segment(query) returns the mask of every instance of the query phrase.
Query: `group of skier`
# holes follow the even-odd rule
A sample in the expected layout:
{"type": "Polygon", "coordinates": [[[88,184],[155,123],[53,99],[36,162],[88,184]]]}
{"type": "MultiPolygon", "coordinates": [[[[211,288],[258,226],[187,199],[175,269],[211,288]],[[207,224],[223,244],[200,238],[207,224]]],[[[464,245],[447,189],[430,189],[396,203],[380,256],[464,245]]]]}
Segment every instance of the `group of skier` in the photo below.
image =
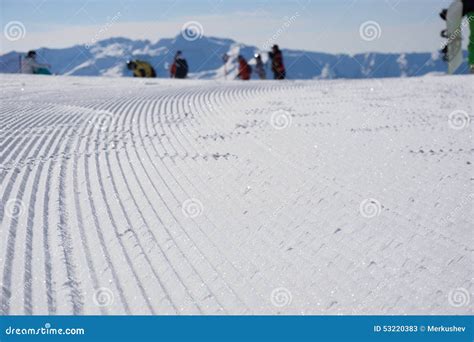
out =
{"type": "MultiPolygon", "coordinates": [[[[274,79],[279,80],[285,79],[286,75],[282,52],[277,45],[273,45],[272,50],[268,52],[268,56],[271,61],[271,69],[273,73],[274,79]]],[[[128,70],[132,71],[134,77],[153,78],[157,77],[156,71],[150,63],[142,60],[131,60],[126,63],[128,70]]],[[[182,51],[177,51],[169,68],[169,74],[170,78],[183,79],[187,78],[189,67],[187,61],[183,56],[182,51]]],[[[238,70],[236,79],[247,80],[251,79],[253,70],[252,67],[246,59],[242,55],[238,55],[237,59],[238,65],[238,70]]],[[[259,79],[266,80],[266,69],[261,54],[257,53],[254,57],[255,61],[255,72],[259,79]]],[[[229,59],[229,55],[224,55],[223,60],[225,65],[229,59]]]]}
{"type": "MultiPolygon", "coordinates": [[[[273,45],[272,51],[268,52],[268,56],[271,61],[271,68],[275,80],[283,80],[286,76],[286,72],[283,60],[283,55],[278,45],[273,45]]],[[[236,78],[243,80],[250,80],[252,75],[252,67],[242,55],[238,55],[238,72],[236,78]]],[[[266,75],[265,65],[263,61],[262,56],[259,52],[254,56],[255,62],[255,72],[259,78],[259,79],[263,80],[267,78],[266,75]]],[[[228,62],[227,61],[227,56],[224,56],[224,63],[228,62]]]]}

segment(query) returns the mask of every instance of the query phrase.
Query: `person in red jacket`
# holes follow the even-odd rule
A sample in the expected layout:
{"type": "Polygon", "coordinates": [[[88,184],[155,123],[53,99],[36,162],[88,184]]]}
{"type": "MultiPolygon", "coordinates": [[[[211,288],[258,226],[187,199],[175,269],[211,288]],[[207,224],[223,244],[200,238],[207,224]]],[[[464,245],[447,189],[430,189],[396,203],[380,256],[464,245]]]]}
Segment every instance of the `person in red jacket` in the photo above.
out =
{"type": "Polygon", "coordinates": [[[249,80],[251,77],[251,68],[250,66],[242,55],[239,55],[238,58],[239,66],[237,78],[241,79],[242,80],[249,80]]]}
{"type": "Polygon", "coordinates": [[[286,72],[283,60],[283,56],[281,50],[280,50],[278,45],[273,45],[272,50],[269,54],[269,58],[271,59],[272,63],[272,70],[274,74],[274,79],[279,80],[283,80],[286,76],[286,72]]]}

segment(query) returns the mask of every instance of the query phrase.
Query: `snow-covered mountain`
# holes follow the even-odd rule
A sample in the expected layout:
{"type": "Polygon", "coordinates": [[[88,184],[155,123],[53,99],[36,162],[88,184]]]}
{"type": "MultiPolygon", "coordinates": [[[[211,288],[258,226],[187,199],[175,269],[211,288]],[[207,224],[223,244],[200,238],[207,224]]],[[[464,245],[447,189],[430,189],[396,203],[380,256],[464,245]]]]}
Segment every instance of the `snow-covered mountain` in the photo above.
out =
{"type": "MultiPolygon", "coordinates": [[[[259,49],[254,46],[245,45],[229,39],[206,37],[190,42],[180,35],[170,39],[162,39],[155,43],[148,40],[133,40],[125,38],[111,38],[100,41],[91,46],[77,45],[69,48],[59,49],[42,48],[37,50],[40,60],[51,65],[53,74],[88,76],[129,76],[130,72],[125,67],[125,62],[132,58],[147,60],[153,64],[159,77],[168,77],[168,67],[176,50],[183,50],[190,66],[191,77],[203,79],[223,79],[226,71],[231,79],[236,73],[236,58],[239,53],[250,59],[259,49]],[[224,68],[222,57],[226,53],[232,57],[224,68]]],[[[355,78],[419,76],[431,73],[445,72],[447,66],[439,57],[437,53],[406,53],[402,54],[370,53],[352,55],[342,54],[335,54],[283,49],[289,79],[338,78],[355,78]]],[[[21,53],[14,51],[0,56],[0,73],[18,73],[21,53]]],[[[459,69],[459,73],[467,73],[467,65],[465,64],[459,69]]],[[[270,70],[268,66],[267,71],[270,78],[270,70]]]]}

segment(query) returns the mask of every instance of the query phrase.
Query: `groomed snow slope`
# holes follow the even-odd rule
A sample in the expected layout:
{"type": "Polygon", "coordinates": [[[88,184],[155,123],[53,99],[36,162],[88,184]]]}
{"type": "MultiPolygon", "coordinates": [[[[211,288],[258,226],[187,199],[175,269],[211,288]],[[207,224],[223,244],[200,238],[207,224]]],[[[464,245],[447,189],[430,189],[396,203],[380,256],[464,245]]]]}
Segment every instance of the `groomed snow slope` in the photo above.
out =
{"type": "Polygon", "coordinates": [[[473,112],[472,93],[474,78],[468,76],[352,81],[248,82],[183,81],[2,75],[0,127],[0,266],[1,314],[459,314],[472,312],[468,303],[453,295],[469,296],[472,292],[473,162],[472,127],[461,116],[473,112]],[[456,110],[462,121],[447,122],[450,114],[456,110]]]}

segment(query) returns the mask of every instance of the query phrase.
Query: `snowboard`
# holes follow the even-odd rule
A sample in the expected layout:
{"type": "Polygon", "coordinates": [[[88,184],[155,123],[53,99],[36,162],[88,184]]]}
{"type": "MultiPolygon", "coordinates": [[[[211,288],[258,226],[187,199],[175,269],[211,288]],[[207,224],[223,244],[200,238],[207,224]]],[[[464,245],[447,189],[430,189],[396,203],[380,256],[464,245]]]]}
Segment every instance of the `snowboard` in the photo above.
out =
{"type": "Polygon", "coordinates": [[[453,74],[459,67],[462,63],[463,56],[462,53],[462,29],[461,29],[463,13],[463,4],[461,0],[455,0],[449,7],[446,14],[446,30],[442,32],[446,39],[447,38],[445,59],[448,64],[448,74],[453,74]]]}

